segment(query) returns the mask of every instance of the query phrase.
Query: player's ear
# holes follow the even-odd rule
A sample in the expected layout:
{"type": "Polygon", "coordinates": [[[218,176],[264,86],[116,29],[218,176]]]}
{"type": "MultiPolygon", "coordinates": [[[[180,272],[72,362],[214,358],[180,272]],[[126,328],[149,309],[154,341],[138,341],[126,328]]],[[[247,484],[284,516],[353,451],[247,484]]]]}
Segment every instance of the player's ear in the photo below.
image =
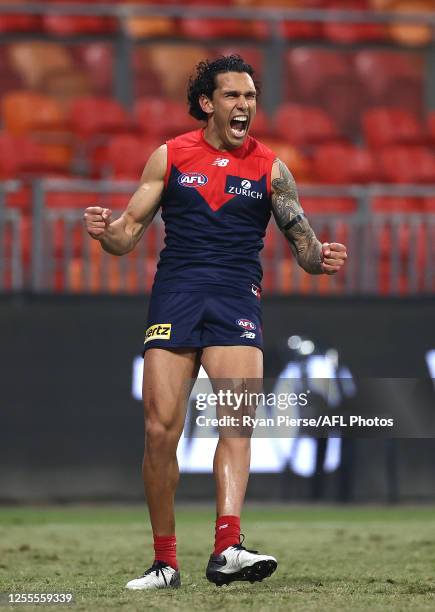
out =
{"type": "Polygon", "coordinates": [[[209,115],[214,112],[214,108],[212,100],[209,98],[204,94],[202,94],[199,98],[199,104],[202,110],[208,115],[209,115]]]}

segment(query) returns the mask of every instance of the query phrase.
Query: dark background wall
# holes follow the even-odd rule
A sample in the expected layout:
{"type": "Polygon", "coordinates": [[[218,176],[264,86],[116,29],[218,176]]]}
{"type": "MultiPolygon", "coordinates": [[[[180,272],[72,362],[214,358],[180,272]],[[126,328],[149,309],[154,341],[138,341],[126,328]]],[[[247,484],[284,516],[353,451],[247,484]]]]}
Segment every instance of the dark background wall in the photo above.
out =
{"type": "MultiPolygon", "coordinates": [[[[55,297],[11,296],[0,300],[0,502],[93,499],[130,500],[143,498],[140,470],[143,440],[143,421],[141,405],[131,395],[132,358],[140,352],[146,322],[147,298],[93,297],[55,297]]],[[[424,356],[427,350],[435,348],[435,299],[403,300],[388,299],[274,298],[264,299],[265,375],[275,377],[288,359],[287,338],[293,334],[307,335],[323,348],[334,347],[355,375],[370,377],[428,377],[424,356]]],[[[355,440],[350,450],[352,470],[350,496],[355,500],[385,500],[398,494],[401,499],[427,499],[435,497],[435,440],[355,440]],[[391,484],[391,462],[397,467],[391,484]]],[[[282,474],[258,474],[251,478],[249,496],[264,499],[266,488],[269,498],[307,500],[312,494],[312,481],[286,471],[282,474]]],[[[185,475],[182,480],[178,498],[207,499],[213,495],[213,483],[209,475],[185,475]]],[[[343,474],[339,471],[327,476],[324,482],[325,499],[335,499],[339,495],[343,474]]]]}

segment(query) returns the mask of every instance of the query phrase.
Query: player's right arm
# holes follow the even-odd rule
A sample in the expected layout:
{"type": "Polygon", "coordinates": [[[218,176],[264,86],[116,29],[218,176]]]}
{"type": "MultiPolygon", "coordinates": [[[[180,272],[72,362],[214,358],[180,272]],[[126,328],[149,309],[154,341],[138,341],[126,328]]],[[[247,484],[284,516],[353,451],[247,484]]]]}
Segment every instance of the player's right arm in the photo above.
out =
{"type": "Polygon", "coordinates": [[[153,219],[160,205],[161,198],[164,188],[164,180],[167,163],[167,146],[162,144],[150,157],[144,169],[139,186],[130,200],[126,209],[120,217],[113,221],[111,217],[112,213],[110,209],[99,207],[90,207],[85,210],[83,218],[87,231],[92,238],[99,240],[103,249],[108,252],[115,255],[123,255],[133,250],[135,246],[153,219]]]}

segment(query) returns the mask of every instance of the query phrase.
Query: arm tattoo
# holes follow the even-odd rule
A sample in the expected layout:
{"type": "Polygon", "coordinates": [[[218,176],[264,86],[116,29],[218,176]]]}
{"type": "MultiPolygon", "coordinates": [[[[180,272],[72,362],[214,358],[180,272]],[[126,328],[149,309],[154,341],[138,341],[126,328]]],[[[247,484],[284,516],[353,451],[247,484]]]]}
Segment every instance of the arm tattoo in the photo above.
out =
{"type": "Polygon", "coordinates": [[[273,192],[271,198],[272,211],[279,227],[287,238],[299,264],[304,270],[312,274],[319,274],[324,273],[321,266],[322,260],[322,247],[308,221],[305,217],[299,201],[295,180],[286,166],[280,160],[276,160],[279,166],[280,177],[272,180],[273,192]]]}

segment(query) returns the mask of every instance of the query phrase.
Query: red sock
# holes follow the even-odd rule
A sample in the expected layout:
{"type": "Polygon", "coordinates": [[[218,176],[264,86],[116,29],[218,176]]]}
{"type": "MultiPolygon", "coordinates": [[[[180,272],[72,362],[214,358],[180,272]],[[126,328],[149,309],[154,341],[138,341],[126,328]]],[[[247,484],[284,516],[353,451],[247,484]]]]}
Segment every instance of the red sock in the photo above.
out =
{"type": "Polygon", "coordinates": [[[214,554],[219,554],[228,547],[240,543],[240,516],[228,515],[218,517],[216,521],[215,532],[215,545],[214,554]]]}
{"type": "Polygon", "coordinates": [[[155,561],[161,561],[169,565],[178,571],[178,565],[176,557],[176,535],[168,536],[158,536],[154,535],[154,539],[155,561]]]}

